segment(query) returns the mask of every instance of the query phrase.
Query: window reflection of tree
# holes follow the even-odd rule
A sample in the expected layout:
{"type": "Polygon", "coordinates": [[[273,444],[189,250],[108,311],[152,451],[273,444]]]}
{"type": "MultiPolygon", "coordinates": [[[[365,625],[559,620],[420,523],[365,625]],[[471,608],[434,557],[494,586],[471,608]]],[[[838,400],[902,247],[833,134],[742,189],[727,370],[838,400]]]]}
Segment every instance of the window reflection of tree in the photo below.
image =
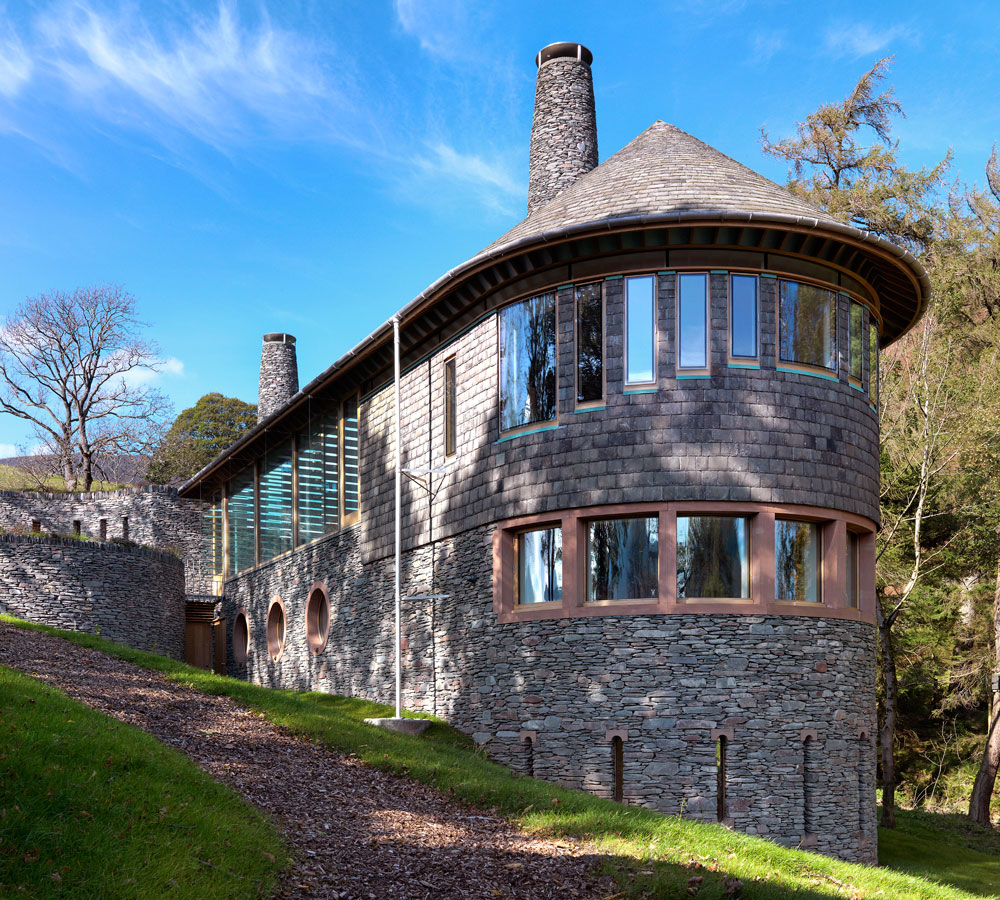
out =
{"type": "Polygon", "coordinates": [[[743,574],[745,538],[742,532],[745,526],[744,519],[712,516],[678,518],[678,597],[737,598],[745,595],[743,574]],[[681,530],[686,520],[686,533],[682,542],[681,530]]]}
{"type": "Polygon", "coordinates": [[[658,595],[657,537],[657,518],[638,519],[604,520],[590,524],[589,599],[593,601],[654,598],[658,595]]]}
{"type": "Polygon", "coordinates": [[[817,568],[815,527],[808,523],[784,521],[775,522],[776,551],[775,592],[776,599],[791,602],[816,602],[816,578],[817,568]]]}
{"type": "Polygon", "coordinates": [[[576,291],[577,303],[577,402],[588,402],[601,399],[603,395],[603,365],[602,342],[603,335],[601,286],[599,283],[580,286],[576,291]]]}
{"type": "Polygon", "coordinates": [[[556,382],[555,373],[555,294],[545,294],[504,308],[500,314],[500,332],[501,382],[500,386],[501,430],[553,419],[555,415],[556,382]]]}
{"type": "Polygon", "coordinates": [[[833,369],[835,365],[835,350],[836,296],[833,292],[810,285],[782,281],[780,287],[780,307],[781,357],[783,361],[794,362],[833,369]]]}

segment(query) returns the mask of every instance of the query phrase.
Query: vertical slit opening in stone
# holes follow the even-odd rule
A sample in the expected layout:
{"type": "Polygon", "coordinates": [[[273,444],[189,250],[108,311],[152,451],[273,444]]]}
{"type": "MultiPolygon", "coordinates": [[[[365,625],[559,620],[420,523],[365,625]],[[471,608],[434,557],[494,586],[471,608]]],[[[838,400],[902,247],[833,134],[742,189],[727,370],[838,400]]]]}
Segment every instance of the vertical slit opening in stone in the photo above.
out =
{"type": "Polygon", "coordinates": [[[717,778],[717,821],[722,822],[727,816],[727,786],[726,775],[728,740],[725,736],[720,736],[717,741],[716,748],[717,778]]]}
{"type": "Polygon", "coordinates": [[[524,749],[524,764],[526,773],[528,777],[534,777],[534,740],[531,736],[527,736],[523,739],[524,749]]]}
{"type": "Polygon", "coordinates": [[[103,518],[99,520],[99,538],[102,542],[107,540],[107,519],[103,518]]]}
{"type": "Polygon", "coordinates": [[[125,540],[129,540],[129,520],[127,516],[123,516],[122,519],[122,538],[125,540]]]}
{"type": "Polygon", "coordinates": [[[73,520],[72,526],[73,528],[73,534],[77,536],[81,536],[81,520],[73,520]]]}
{"type": "Polygon", "coordinates": [[[803,742],[802,778],[803,782],[803,830],[805,835],[814,834],[813,820],[813,792],[811,758],[814,743],[811,736],[806,736],[803,742]]]}
{"type": "Polygon", "coordinates": [[[613,782],[612,799],[617,802],[622,802],[623,798],[624,765],[624,740],[619,736],[612,737],[612,774],[613,782]]]}
{"type": "Polygon", "coordinates": [[[866,794],[865,761],[865,747],[866,739],[863,733],[858,740],[858,758],[856,767],[858,784],[857,786],[858,794],[858,831],[863,833],[866,820],[866,794]]]}

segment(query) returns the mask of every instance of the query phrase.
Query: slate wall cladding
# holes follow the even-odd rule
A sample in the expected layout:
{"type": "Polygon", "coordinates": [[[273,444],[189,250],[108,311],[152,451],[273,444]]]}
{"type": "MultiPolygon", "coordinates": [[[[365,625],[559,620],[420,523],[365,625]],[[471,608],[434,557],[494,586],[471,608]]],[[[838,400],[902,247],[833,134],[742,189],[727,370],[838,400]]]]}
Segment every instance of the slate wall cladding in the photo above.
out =
{"type": "MultiPolygon", "coordinates": [[[[673,357],[676,275],[658,275],[658,392],[624,394],[622,359],[623,278],[606,280],[606,408],[573,411],[573,300],[570,288],[558,290],[559,419],[556,427],[507,439],[498,432],[497,320],[491,314],[402,377],[404,466],[438,467],[444,464],[442,367],[445,357],[456,356],[458,393],[458,451],[446,474],[432,476],[433,496],[409,479],[403,479],[404,547],[451,534],[507,518],[579,506],[653,501],[700,500],[801,504],[836,509],[878,521],[878,419],[865,394],[845,382],[776,369],[777,279],[760,277],[761,360],[759,370],[728,366],[728,274],[710,275],[712,372],[708,378],[677,379],[673,357]]],[[[365,562],[392,554],[394,445],[391,388],[384,388],[362,403],[362,551],[365,562]]],[[[838,349],[846,357],[846,338],[838,349]]]]}
{"type": "Polygon", "coordinates": [[[91,633],[136,648],[183,659],[185,646],[185,599],[183,563],[175,556],[142,548],[70,539],[0,535],[0,610],[23,619],[70,630],[91,633]]]}
{"type": "MultiPolygon", "coordinates": [[[[537,731],[533,771],[539,777],[609,796],[612,790],[610,730],[625,730],[624,801],[715,822],[717,773],[713,729],[732,728],[727,767],[728,813],[734,828],[796,846],[806,834],[806,814],[819,851],[840,857],[875,862],[874,780],[875,636],[871,625],[838,620],[752,615],[611,616],[499,625],[492,608],[492,528],[484,526],[403,555],[403,594],[445,593],[449,599],[403,603],[404,706],[441,715],[482,743],[491,755],[517,769],[526,765],[521,731],[537,731]],[[805,729],[816,733],[807,811],[804,784],[805,729]]],[[[265,685],[314,689],[393,702],[393,618],[391,565],[361,563],[358,528],[351,528],[228,581],[222,609],[228,623],[245,607],[251,622],[251,654],[245,666],[237,666],[230,653],[229,672],[265,685]],[[315,581],[324,582],[331,598],[330,637],[324,652],[314,657],[306,643],[305,603],[315,581]],[[264,625],[268,604],[277,595],[285,602],[287,645],[277,663],[268,658],[264,625]]]]}
{"type": "Polygon", "coordinates": [[[114,491],[79,493],[46,493],[0,491],[0,529],[11,531],[30,531],[33,521],[38,521],[42,531],[60,534],[72,534],[75,520],[81,522],[81,534],[94,539],[101,539],[101,519],[106,522],[106,539],[122,538],[127,518],[128,539],[151,547],[178,550],[184,562],[187,591],[196,594],[211,593],[212,583],[201,576],[201,513],[203,504],[196,500],[180,499],[174,489],[155,485],[114,491]]]}

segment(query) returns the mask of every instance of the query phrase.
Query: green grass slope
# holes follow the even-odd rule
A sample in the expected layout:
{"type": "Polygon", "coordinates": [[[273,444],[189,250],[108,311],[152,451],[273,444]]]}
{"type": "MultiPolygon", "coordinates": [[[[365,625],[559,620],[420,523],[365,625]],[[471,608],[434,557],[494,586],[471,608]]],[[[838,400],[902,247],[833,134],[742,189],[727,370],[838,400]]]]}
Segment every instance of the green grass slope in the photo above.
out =
{"type": "Polygon", "coordinates": [[[777,845],[717,826],[701,824],[636,807],[624,806],[537,780],[518,776],[477,752],[466,737],[438,720],[419,738],[364,726],[364,717],[391,714],[388,707],[360,700],[324,694],[273,690],[222,677],[161,657],[117,645],[95,636],[66,632],[0,617],[17,625],[59,635],[77,644],[92,647],[160,672],[175,681],[206,693],[227,695],[257,711],[277,725],[357,757],[378,768],[415,779],[476,806],[496,810],[526,829],[558,837],[591,840],[606,856],[605,868],[617,878],[623,898],[766,898],[770,900],[816,900],[827,897],[914,900],[968,900],[1000,893],[993,885],[1000,883],[1000,862],[982,858],[985,854],[953,842],[949,832],[940,833],[937,857],[927,857],[926,836],[912,832],[889,835],[892,849],[886,868],[860,866],[777,845]],[[946,859],[950,845],[975,855],[977,870],[926,861],[946,859]]]}
{"type": "Polygon", "coordinates": [[[184,756],[145,733],[90,709],[34,679],[0,666],[0,897],[61,898],[244,898],[272,895],[286,855],[276,829],[232,791],[211,779],[184,756]]]}

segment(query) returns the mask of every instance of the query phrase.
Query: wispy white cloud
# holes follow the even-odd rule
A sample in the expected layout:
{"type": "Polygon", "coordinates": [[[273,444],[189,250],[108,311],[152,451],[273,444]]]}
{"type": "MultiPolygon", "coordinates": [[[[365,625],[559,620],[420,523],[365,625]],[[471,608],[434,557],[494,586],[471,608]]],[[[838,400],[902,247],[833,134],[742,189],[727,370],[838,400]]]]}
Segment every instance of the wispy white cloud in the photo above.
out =
{"type": "Polygon", "coordinates": [[[769,31],[767,32],[758,32],[751,37],[751,58],[754,63],[766,63],[785,47],[785,31],[769,31]]]}
{"type": "Polygon", "coordinates": [[[865,23],[841,23],[830,27],[825,34],[825,46],[834,56],[857,58],[868,56],[881,52],[894,43],[901,40],[913,40],[916,34],[907,26],[899,24],[883,28],[877,28],[865,23]]]}
{"type": "Polygon", "coordinates": [[[8,24],[0,33],[0,95],[13,96],[18,93],[31,76],[33,67],[33,63],[12,26],[8,24]]]}
{"type": "Polygon", "coordinates": [[[166,377],[180,377],[184,375],[185,369],[183,361],[175,357],[170,357],[154,361],[155,369],[142,367],[132,369],[123,375],[123,380],[131,387],[152,385],[166,377]]]}
{"type": "Polygon", "coordinates": [[[469,16],[472,6],[461,0],[395,0],[395,11],[398,22],[404,31],[417,39],[422,49],[433,55],[453,60],[469,49],[462,38],[468,32],[469,16]]]}
{"type": "Polygon", "coordinates": [[[0,458],[9,458],[18,455],[17,447],[11,443],[0,443],[0,458]]]}
{"type": "Polygon", "coordinates": [[[427,144],[427,151],[415,158],[419,179],[430,189],[453,194],[456,188],[463,192],[471,191],[481,204],[499,213],[511,214],[523,198],[524,187],[514,173],[513,166],[500,156],[490,159],[476,153],[463,153],[444,141],[438,140],[427,144]]]}

